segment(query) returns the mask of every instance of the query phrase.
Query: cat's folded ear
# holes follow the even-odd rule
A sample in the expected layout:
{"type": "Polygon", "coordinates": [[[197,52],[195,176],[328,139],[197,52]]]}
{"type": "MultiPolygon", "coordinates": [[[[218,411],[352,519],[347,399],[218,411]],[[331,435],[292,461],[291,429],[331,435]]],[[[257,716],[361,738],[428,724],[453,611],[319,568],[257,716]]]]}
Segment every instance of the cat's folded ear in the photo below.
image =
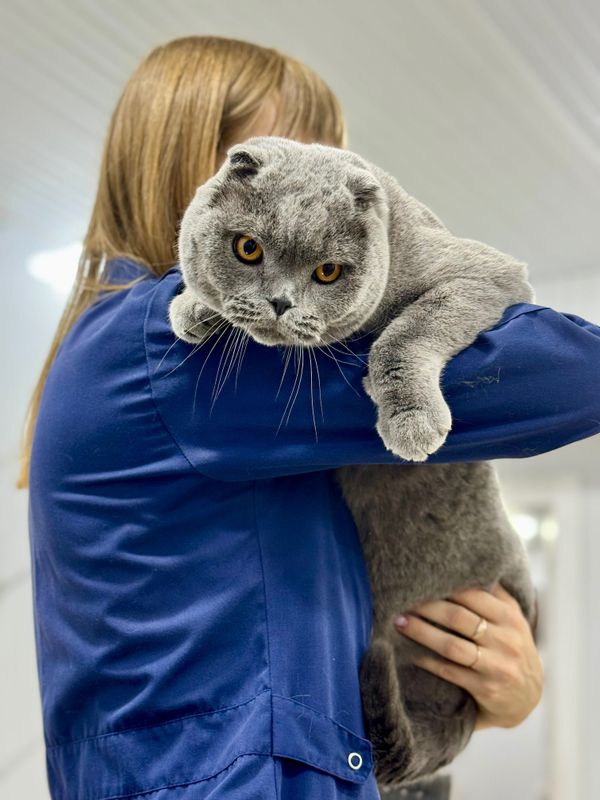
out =
{"type": "Polygon", "coordinates": [[[354,170],[348,176],[346,180],[346,185],[354,197],[357,209],[362,210],[367,210],[385,200],[383,189],[371,173],[365,170],[354,170]]]}
{"type": "Polygon", "coordinates": [[[246,144],[238,144],[229,148],[227,152],[228,163],[230,168],[229,173],[237,178],[244,178],[251,177],[257,174],[263,163],[256,148],[246,144]]]}

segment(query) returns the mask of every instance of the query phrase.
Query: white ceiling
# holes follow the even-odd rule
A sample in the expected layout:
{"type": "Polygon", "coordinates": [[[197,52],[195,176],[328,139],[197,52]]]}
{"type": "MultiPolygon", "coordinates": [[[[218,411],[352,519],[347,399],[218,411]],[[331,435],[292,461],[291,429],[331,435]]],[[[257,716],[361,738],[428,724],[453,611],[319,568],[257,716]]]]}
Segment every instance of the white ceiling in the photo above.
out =
{"type": "Polygon", "coordinates": [[[529,262],[534,285],[552,287],[551,300],[569,298],[569,306],[558,308],[600,320],[600,4],[595,0],[368,0],[74,0],[3,0],[0,9],[0,105],[5,112],[0,130],[0,241],[5,292],[0,293],[0,333],[9,345],[3,372],[10,377],[10,392],[0,393],[0,414],[9,413],[15,442],[22,411],[63,301],[25,273],[25,258],[36,250],[65,245],[83,236],[93,200],[102,143],[109,118],[127,77],[151,47],[175,37],[193,34],[222,34],[275,46],[309,63],[321,73],[339,95],[349,122],[350,146],[394,174],[407,190],[431,206],[455,233],[489,243],[529,262]]]}
{"type": "Polygon", "coordinates": [[[208,33],[236,36],[275,46],[307,61],[329,81],[341,98],[350,122],[350,146],[392,172],[409,191],[428,203],[455,232],[486,241],[530,262],[534,279],[598,270],[600,258],[597,229],[600,201],[600,4],[547,0],[457,0],[448,3],[437,0],[304,0],[300,3],[269,0],[202,1],[180,0],[49,0],[4,0],[0,13],[1,104],[7,112],[0,130],[0,221],[2,232],[26,228],[31,244],[63,244],[82,236],[92,203],[101,146],[110,113],[130,72],[152,46],[177,36],[208,33]]]}

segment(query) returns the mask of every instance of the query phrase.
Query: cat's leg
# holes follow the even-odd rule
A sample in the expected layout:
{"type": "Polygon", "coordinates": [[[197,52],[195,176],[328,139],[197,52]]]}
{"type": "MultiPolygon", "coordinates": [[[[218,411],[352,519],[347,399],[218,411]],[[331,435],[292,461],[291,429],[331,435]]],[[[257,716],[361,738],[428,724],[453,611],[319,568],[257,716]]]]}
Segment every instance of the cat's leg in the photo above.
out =
{"type": "Polygon", "coordinates": [[[410,665],[400,669],[400,681],[403,688],[406,711],[410,722],[415,752],[410,774],[413,779],[431,775],[451,763],[467,744],[473,732],[477,716],[477,704],[471,695],[463,689],[415,665],[410,665]]]}
{"type": "Polygon", "coordinates": [[[381,787],[399,787],[431,775],[451,762],[465,747],[473,731],[477,715],[477,704],[466,691],[412,664],[406,664],[399,669],[394,646],[382,635],[373,639],[362,661],[360,674],[363,711],[366,733],[374,748],[376,778],[381,787]]]}
{"type": "Polygon", "coordinates": [[[505,293],[491,290],[488,282],[461,278],[446,281],[424,293],[388,325],[372,346],[369,356],[369,371],[364,383],[365,388],[379,408],[377,429],[387,447],[398,456],[411,461],[423,461],[443,444],[451,427],[451,413],[440,389],[440,379],[443,368],[451,357],[472,343],[480,332],[490,327],[500,319],[509,302],[505,293]]]}
{"type": "Polygon", "coordinates": [[[367,736],[373,745],[376,777],[383,785],[397,785],[403,781],[408,773],[414,756],[414,741],[402,699],[394,650],[389,641],[382,637],[374,637],[361,662],[360,675],[362,704],[367,736]]]}
{"type": "Polygon", "coordinates": [[[214,322],[218,315],[214,311],[203,304],[187,287],[183,292],[173,298],[169,307],[169,319],[172,328],[177,337],[187,342],[194,344],[202,342],[214,327],[214,322]]]}

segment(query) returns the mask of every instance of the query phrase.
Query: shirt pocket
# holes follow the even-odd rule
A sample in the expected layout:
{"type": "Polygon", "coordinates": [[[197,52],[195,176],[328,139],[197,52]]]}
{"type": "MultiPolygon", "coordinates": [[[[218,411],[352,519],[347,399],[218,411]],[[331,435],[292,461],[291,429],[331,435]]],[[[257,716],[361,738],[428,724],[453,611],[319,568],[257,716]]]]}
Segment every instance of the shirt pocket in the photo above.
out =
{"type": "Polygon", "coordinates": [[[201,713],[149,726],[111,732],[74,741],[53,744],[47,747],[48,778],[53,800],[115,800],[161,789],[197,783],[215,776],[242,756],[255,755],[294,759],[337,778],[356,784],[364,783],[371,773],[373,764],[371,743],[326,715],[293,699],[273,694],[267,688],[249,700],[235,706],[201,713]]]}

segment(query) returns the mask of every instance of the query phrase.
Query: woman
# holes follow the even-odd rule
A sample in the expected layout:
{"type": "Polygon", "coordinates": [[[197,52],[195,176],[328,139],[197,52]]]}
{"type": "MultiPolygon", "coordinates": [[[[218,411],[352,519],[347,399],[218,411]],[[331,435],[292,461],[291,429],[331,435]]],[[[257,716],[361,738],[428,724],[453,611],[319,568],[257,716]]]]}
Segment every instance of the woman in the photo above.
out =
{"type": "MultiPolygon", "coordinates": [[[[270,134],[345,146],[345,125],[335,96],[310,69],[276,51],[217,37],[188,37],[153,50],[129,80],[112,117],[101,166],[99,186],[77,279],[35,394],[28,422],[30,442],[24,453],[23,482],[30,481],[30,520],[38,658],[50,785],[53,798],[114,799],[152,794],[157,800],[243,798],[309,799],[378,798],[371,751],[362,722],[358,670],[369,641],[371,610],[368,581],[354,524],[333,479],[332,468],[342,464],[397,462],[374,433],[374,407],[363,391],[365,342],[352,341],[338,363],[317,352],[323,412],[316,439],[308,383],[282,382],[282,352],[249,342],[242,365],[232,376],[226,335],[199,351],[173,338],[166,319],[169,303],[182,286],[175,250],[178,223],[196,188],[217,170],[229,145],[255,134],[270,134]],[[291,389],[296,399],[285,425],[279,426],[291,389]]],[[[535,305],[511,306],[501,323],[450,362],[443,380],[456,425],[435,461],[519,457],[555,448],[599,431],[599,376],[587,374],[586,361],[600,357],[600,328],[535,305]],[[476,376],[502,368],[503,381],[477,383],[476,376]]],[[[531,633],[515,601],[499,587],[492,592],[473,590],[413,610],[397,631],[430,646],[431,656],[420,665],[470,690],[480,706],[479,727],[518,725],[535,706],[541,694],[542,668],[531,633]],[[442,633],[435,621],[462,635],[442,633]]]]}

